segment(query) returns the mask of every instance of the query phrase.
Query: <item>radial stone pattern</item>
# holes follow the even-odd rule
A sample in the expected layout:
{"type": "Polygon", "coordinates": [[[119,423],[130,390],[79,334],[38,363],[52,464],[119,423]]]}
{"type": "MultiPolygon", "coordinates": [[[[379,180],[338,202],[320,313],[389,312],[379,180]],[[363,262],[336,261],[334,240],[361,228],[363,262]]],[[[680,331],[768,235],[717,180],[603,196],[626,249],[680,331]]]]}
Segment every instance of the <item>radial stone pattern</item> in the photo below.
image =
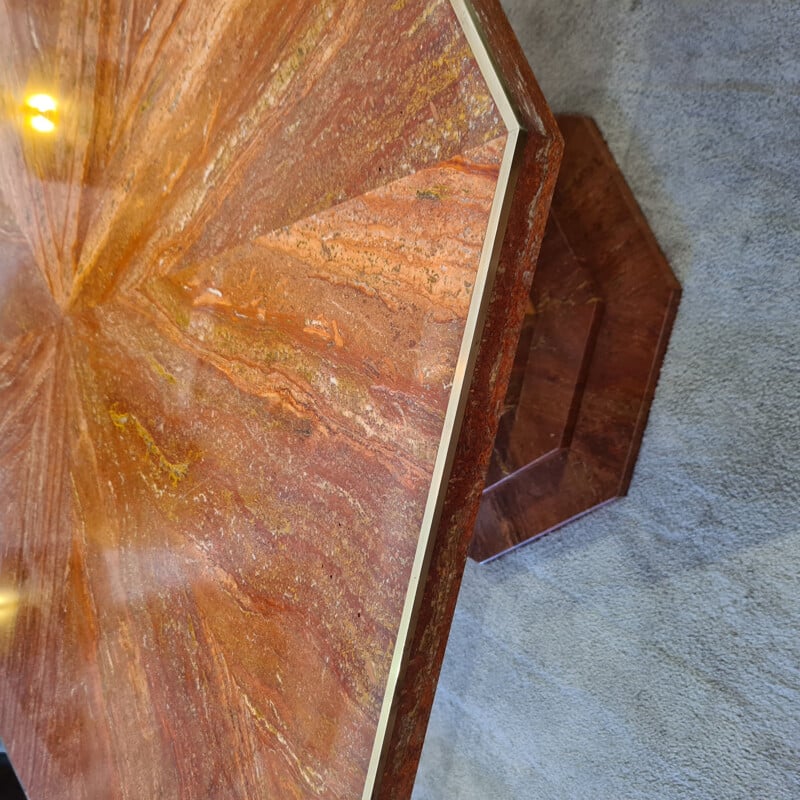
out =
{"type": "Polygon", "coordinates": [[[447,0],[303,2],[29,2],[5,0],[0,15],[0,733],[31,800],[141,798],[357,798],[364,792],[405,604],[442,448],[448,445],[448,420],[496,209],[509,134],[456,14],[447,0]]]}

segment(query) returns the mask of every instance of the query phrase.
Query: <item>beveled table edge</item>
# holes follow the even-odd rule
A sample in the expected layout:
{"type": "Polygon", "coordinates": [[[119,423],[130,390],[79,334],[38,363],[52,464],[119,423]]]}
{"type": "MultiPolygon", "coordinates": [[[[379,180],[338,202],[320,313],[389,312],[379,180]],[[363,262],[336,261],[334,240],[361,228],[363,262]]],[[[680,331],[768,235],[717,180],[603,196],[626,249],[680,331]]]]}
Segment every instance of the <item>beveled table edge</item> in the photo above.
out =
{"type": "Polygon", "coordinates": [[[520,164],[522,126],[466,0],[449,0],[507,131],[506,142],[456,366],[418,540],[386,686],[361,800],[372,798],[379,781],[379,773],[386,750],[400,678],[405,666],[414,623],[422,598],[422,590],[429,565],[432,544],[440,521],[447,488],[487,310],[510,210],[511,201],[520,164]]]}
{"type": "Polygon", "coordinates": [[[460,352],[417,549],[397,637],[362,800],[410,797],[435,687],[476,518],[485,475],[521,327],[528,294],[563,151],[563,139],[522,50],[498,0],[449,0],[508,132],[508,136],[460,352]],[[470,492],[449,484],[454,463],[463,467],[468,461],[479,476],[470,492]],[[462,420],[476,416],[476,407],[486,421],[477,443],[460,441],[462,420]],[[448,582],[441,587],[437,575],[444,563],[448,582]],[[495,311],[490,325],[483,329],[491,306],[495,311]],[[503,273],[502,287],[494,287],[498,271],[503,273]],[[418,620],[424,600],[427,612],[418,620]],[[461,525],[452,525],[454,516],[459,516],[461,525]],[[482,408],[483,400],[491,400],[490,407],[482,408]]]}

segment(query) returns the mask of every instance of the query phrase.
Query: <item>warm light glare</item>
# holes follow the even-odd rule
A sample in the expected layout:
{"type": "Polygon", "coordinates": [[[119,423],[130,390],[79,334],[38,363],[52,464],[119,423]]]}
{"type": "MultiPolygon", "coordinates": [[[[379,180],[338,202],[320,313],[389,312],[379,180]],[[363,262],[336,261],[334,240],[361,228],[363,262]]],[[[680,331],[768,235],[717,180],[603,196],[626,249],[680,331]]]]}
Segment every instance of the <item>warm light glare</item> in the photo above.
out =
{"type": "Polygon", "coordinates": [[[57,103],[54,97],[46,93],[35,93],[28,96],[24,102],[24,114],[27,122],[34,131],[45,134],[52,133],[57,127],[57,103]]]}
{"type": "Polygon", "coordinates": [[[35,130],[42,133],[49,133],[55,130],[55,122],[40,114],[38,114],[30,118],[30,125],[35,130]]]}
{"type": "Polygon", "coordinates": [[[17,592],[12,589],[4,589],[0,588],[0,628],[5,627],[10,627],[14,622],[19,606],[19,596],[17,592]]]}
{"type": "Polygon", "coordinates": [[[56,110],[57,106],[55,99],[50,95],[42,93],[38,93],[28,97],[25,102],[28,107],[37,111],[41,114],[45,114],[56,110]]]}

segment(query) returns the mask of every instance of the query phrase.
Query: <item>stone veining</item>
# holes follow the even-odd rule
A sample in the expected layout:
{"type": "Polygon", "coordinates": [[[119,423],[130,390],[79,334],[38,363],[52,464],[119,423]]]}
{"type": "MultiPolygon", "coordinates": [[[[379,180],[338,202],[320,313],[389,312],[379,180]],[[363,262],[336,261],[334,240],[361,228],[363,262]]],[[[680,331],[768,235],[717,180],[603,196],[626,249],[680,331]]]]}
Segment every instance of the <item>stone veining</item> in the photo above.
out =
{"type": "Polygon", "coordinates": [[[505,143],[505,131],[447,0],[296,2],[124,2],[62,0],[61,4],[3,4],[0,15],[0,587],[17,605],[0,609],[0,730],[32,798],[352,798],[360,795],[505,143]],[[53,98],[52,129],[36,129],[24,100],[36,91],[53,98]]]}

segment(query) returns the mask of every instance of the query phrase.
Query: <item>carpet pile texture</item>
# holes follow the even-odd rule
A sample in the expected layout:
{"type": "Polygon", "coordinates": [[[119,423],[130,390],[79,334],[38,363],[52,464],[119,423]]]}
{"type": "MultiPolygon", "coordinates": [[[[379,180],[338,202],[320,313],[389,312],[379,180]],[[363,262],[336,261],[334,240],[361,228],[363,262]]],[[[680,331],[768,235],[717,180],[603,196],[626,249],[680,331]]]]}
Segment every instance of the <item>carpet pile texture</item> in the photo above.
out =
{"type": "Polygon", "coordinates": [[[553,109],[595,116],[681,283],[683,298],[629,496],[495,563],[467,567],[413,800],[787,800],[800,798],[800,2],[790,0],[505,0],[506,11],[553,109]]]}

